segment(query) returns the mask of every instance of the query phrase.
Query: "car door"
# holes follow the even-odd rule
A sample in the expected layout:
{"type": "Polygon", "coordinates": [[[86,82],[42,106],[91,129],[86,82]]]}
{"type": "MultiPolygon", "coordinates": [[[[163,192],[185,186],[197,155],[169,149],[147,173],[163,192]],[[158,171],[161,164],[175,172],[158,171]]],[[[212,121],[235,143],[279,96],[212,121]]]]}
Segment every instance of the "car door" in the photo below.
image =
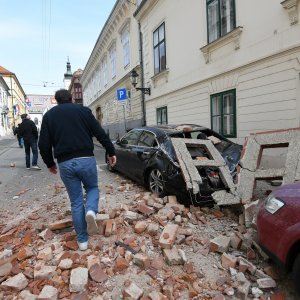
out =
{"type": "Polygon", "coordinates": [[[140,178],[143,178],[144,172],[148,164],[148,162],[153,155],[154,153],[158,151],[158,142],[154,133],[148,130],[143,130],[143,131],[139,138],[138,145],[138,146],[135,151],[138,163],[136,164],[140,166],[140,167],[136,169],[136,176],[140,178]]]}
{"type": "Polygon", "coordinates": [[[128,133],[124,136],[121,139],[118,143],[117,154],[117,169],[122,173],[126,175],[131,178],[135,179],[134,173],[134,169],[138,166],[136,166],[136,154],[134,149],[137,147],[138,139],[142,132],[142,130],[134,129],[128,133]]]}

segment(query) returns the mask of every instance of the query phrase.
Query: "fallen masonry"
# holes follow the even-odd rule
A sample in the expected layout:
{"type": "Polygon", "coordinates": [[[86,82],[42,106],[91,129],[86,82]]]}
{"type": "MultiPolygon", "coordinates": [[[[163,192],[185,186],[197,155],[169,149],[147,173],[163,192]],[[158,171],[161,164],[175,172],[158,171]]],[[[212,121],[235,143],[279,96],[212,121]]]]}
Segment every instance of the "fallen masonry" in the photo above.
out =
{"type": "Polygon", "coordinates": [[[240,161],[239,176],[238,184],[234,184],[228,168],[224,160],[211,141],[207,140],[187,139],[173,138],[172,141],[178,161],[182,171],[182,174],[185,180],[187,189],[192,191],[193,194],[200,192],[199,185],[203,182],[197,168],[206,167],[217,167],[220,173],[220,177],[226,189],[214,192],[212,196],[215,201],[218,205],[246,204],[252,201],[253,191],[257,180],[282,179],[282,184],[291,183],[300,179],[300,128],[271,131],[252,134],[246,138],[240,161]],[[277,168],[261,169],[259,168],[262,157],[263,150],[266,149],[278,148],[281,147],[287,147],[287,156],[284,168],[277,168]],[[211,159],[204,159],[198,160],[192,158],[187,147],[197,147],[205,149],[211,159]]]}
{"type": "MultiPolygon", "coordinates": [[[[258,295],[266,299],[272,295],[277,287],[278,278],[271,278],[275,274],[249,241],[255,232],[252,228],[246,228],[244,224],[239,224],[238,217],[234,218],[228,209],[221,212],[217,207],[211,209],[192,206],[188,208],[178,203],[175,196],[160,198],[153,194],[140,192],[130,196],[126,204],[122,203],[118,207],[102,209],[97,216],[97,222],[102,224],[98,234],[90,238],[89,250],[79,252],[71,219],[61,217],[47,226],[35,227],[38,217],[47,215],[43,210],[32,219],[28,217],[14,226],[0,226],[0,299],[90,299],[94,300],[109,299],[172,299],[242,299],[253,298],[258,295]]],[[[126,193],[114,188],[109,197],[115,197],[117,193],[126,193]]]]}

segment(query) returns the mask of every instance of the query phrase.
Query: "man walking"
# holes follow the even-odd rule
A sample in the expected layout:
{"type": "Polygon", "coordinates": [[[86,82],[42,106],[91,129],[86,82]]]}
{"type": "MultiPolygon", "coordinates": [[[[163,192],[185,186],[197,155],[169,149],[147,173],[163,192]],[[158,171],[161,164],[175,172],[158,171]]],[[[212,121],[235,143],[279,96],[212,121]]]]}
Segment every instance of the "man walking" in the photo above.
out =
{"type": "Polygon", "coordinates": [[[13,134],[17,136],[18,141],[20,149],[21,148],[23,148],[23,143],[24,145],[23,139],[20,135],[19,130],[19,125],[15,126],[17,127],[13,127],[13,134]]]}
{"type": "Polygon", "coordinates": [[[23,138],[24,142],[25,151],[26,165],[26,169],[30,169],[30,149],[32,150],[32,166],[31,168],[37,170],[41,170],[39,166],[37,165],[38,157],[37,140],[38,142],[38,133],[37,128],[35,124],[29,117],[26,113],[21,115],[22,122],[19,126],[19,135],[23,138]]]}
{"type": "Polygon", "coordinates": [[[98,232],[98,228],[96,222],[96,214],[98,210],[99,195],[98,180],[96,162],[93,151],[94,147],[92,137],[95,136],[100,143],[104,146],[108,154],[109,163],[113,166],[116,164],[116,159],[114,146],[106,134],[93,115],[90,109],[73,103],[71,94],[66,89],[61,89],[54,94],[58,105],[49,110],[43,117],[40,134],[39,147],[42,158],[51,173],[56,174],[57,168],[53,158],[57,158],[61,178],[65,185],[70,199],[71,204],[72,218],[78,241],[79,249],[83,251],[87,249],[88,245],[88,236],[98,232]],[[82,183],[86,193],[86,204],[84,207],[84,201],[82,187],[82,183]],[[52,147],[54,151],[54,157],[53,156],[52,147]]]}

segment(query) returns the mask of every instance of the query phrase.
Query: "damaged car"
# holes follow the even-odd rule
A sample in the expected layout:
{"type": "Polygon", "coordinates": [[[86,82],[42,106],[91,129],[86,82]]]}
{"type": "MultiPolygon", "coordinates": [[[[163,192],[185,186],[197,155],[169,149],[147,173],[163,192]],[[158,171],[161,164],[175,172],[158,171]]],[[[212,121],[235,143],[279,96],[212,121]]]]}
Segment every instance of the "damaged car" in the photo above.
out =
{"type": "MultiPolygon", "coordinates": [[[[242,146],[234,143],[208,128],[198,125],[185,124],[183,125],[166,125],[135,128],[131,130],[122,137],[114,142],[117,158],[117,164],[113,169],[108,165],[110,171],[116,170],[133,180],[145,186],[152,192],[157,194],[161,197],[168,195],[176,195],[179,201],[184,202],[192,200],[200,203],[211,202],[211,194],[218,190],[226,189],[220,177],[218,167],[202,167],[197,169],[201,177],[202,181],[199,194],[195,195],[188,191],[174,149],[171,138],[198,139],[206,140],[210,139],[223,158],[233,178],[236,176],[236,171],[242,150],[242,146]]],[[[204,149],[192,147],[187,149],[191,155],[192,159],[202,158],[205,157],[209,159],[209,153],[204,149]]]]}
{"type": "Polygon", "coordinates": [[[299,283],[300,277],[300,204],[300,181],[294,183],[282,185],[271,193],[259,206],[259,210],[257,216],[257,225],[258,241],[263,250],[268,254],[270,258],[286,271],[292,271],[292,276],[295,288],[300,297],[300,287],[299,283]]]}

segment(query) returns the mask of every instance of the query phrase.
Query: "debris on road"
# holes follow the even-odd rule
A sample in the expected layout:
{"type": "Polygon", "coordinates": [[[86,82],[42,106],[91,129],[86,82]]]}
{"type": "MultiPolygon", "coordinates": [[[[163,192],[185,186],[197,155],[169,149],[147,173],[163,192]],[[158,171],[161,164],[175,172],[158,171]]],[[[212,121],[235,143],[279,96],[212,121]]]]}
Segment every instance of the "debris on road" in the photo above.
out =
{"type": "Polygon", "coordinates": [[[79,251],[74,230],[70,231],[72,224],[71,220],[55,214],[57,210],[67,209],[52,202],[42,211],[38,212],[40,219],[34,220],[26,218],[13,227],[0,226],[0,299],[12,299],[16,296],[20,299],[78,299],[117,299],[122,295],[131,299],[224,299],[229,296],[235,299],[244,299],[257,296],[266,298],[272,294],[277,285],[272,273],[251,242],[254,232],[252,228],[246,228],[228,208],[221,211],[218,207],[209,208],[192,206],[188,208],[178,203],[175,196],[159,198],[154,194],[141,191],[136,192],[131,183],[131,193],[114,189],[113,194],[106,194],[107,201],[111,201],[119,194],[126,195],[125,201],[117,206],[102,209],[97,216],[97,222],[103,224],[99,228],[99,234],[91,237],[88,251],[79,251]],[[56,216],[56,220],[46,222],[46,210],[49,215],[56,216]],[[40,222],[40,227],[34,222],[40,222]]]}

